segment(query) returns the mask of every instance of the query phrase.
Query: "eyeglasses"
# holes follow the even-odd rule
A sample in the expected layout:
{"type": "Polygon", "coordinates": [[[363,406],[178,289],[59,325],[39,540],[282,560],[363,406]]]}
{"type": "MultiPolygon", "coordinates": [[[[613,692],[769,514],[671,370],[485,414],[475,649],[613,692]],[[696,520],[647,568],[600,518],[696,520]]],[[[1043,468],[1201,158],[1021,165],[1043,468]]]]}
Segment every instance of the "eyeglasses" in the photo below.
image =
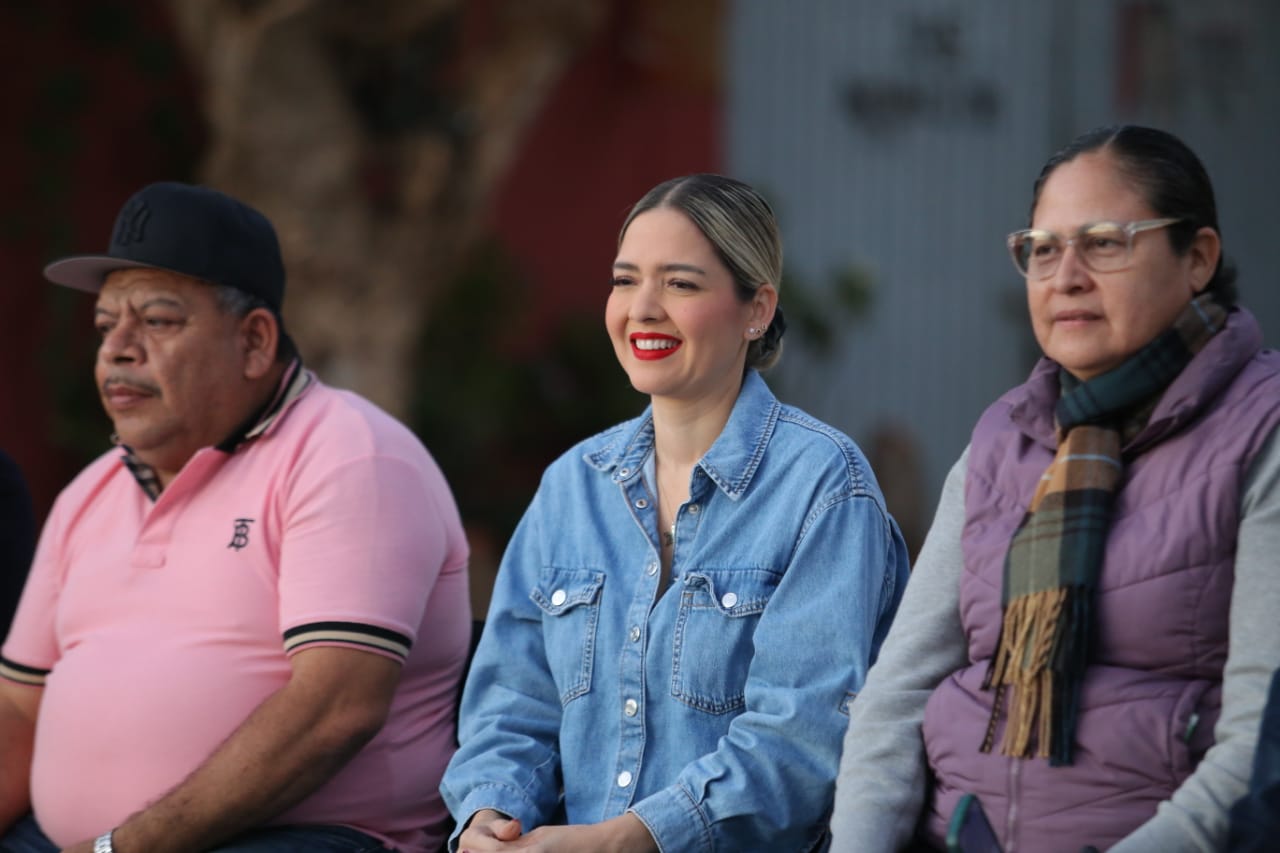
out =
{"type": "Polygon", "coordinates": [[[1040,229],[1025,229],[1008,234],[1007,244],[1014,263],[1021,274],[1032,280],[1040,280],[1052,276],[1056,271],[1068,246],[1075,246],[1080,260],[1090,270],[1101,273],[1120,271],[1130,264],[1134,238],[1137,233],[1166,227],[1180,222],[1180,218],[1161,218],[1127,223],[1105,222],[1086,224],[1079,229],[1074,237],[1064,238],[1053,232],[1040,229]]]}

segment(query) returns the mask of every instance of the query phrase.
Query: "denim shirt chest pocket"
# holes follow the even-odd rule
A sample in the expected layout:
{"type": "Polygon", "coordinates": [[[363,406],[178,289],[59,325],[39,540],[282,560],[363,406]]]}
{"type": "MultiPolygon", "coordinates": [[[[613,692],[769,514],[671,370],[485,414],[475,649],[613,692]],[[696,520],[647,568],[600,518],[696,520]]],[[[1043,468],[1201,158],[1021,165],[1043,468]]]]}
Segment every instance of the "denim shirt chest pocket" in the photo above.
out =
{"type": "Polygon", "coordinates": [[[602,571],[548,567],[542,571],[538,584],[530,593],[530,599],[543,611],[542,625],[549,668],[559,690],[562,706],[588,692],[591,686],[595,639],[600,606],[600,592],[606,575],[602,571]]]}
{"type": "Polygon", "coordinates": [[[690,571],[684,578],[673,642],[671,694],[678,700],[694,708],[713,714],[723,714],[740,710],[745,705],[745,682],[753,654],[753,636],[760,617],[782,576],[764,569],[699,569],[690,571]]]}

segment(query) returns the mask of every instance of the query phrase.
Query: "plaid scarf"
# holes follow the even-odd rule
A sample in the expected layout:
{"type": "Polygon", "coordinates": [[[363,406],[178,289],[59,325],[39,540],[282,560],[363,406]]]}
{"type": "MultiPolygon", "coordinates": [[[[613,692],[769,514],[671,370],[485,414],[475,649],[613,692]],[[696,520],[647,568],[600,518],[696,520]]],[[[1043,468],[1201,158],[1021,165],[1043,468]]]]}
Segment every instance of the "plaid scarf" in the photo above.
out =
{"type": "Polygon", "coordinates": [[[996,687],[992,713],[981,749],[990,752],[1007,687],[1012,687],[1001,753],[1016,757],[1032,757],[1033,734],[1038,753],[1054,766],[1072,763],[1080,688],[1087,662],[1093,622],[1093,596],[1103,560],[1114,497],[1123,476],[1122,446],[1143,429],[1164,390],[1224,324],[1227,312],[1208,295],[1197,296],[1167,330],[1117,367],[1084,383],[1060,370],[1061,393],[1054,412],[1059,449],[1040,481],[1027,512],[1012,539],[1005,561],[1002,597],[1003,621],[998,647],[984,681],[984,688],[996,687]]]}

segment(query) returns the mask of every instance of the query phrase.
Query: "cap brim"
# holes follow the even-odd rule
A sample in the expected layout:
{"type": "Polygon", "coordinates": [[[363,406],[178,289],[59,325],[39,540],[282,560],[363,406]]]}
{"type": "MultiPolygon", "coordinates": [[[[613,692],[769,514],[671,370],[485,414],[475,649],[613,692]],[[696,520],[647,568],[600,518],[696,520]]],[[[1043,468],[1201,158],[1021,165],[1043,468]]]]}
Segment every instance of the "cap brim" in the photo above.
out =
{"type": "Polygon", "coordinates": [[[50,282],[86,292],[95,293],[99,292],[108,274],[121,269],[138,268],[165,269],[154,265],[103,255],[82,255],[65,258],[48,264],[43,271],[44,277],[50,282]]]}

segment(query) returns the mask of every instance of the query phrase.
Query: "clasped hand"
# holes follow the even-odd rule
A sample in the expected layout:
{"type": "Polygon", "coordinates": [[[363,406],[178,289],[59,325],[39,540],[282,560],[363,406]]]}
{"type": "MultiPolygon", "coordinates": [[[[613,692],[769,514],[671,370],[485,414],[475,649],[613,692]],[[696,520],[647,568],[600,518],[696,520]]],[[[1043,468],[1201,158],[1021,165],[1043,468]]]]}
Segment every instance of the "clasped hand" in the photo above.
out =
{"type": "Polygon", "coordinates": [[[597,824],[542,826],[525,833],[519,820],[509,818],[494,810],[484,809],[476,813],[459,839],[458,853],[487,853],[491,851],[525,851],[532,853],[597,853],[601,851],[617,851],[621,853],[656,853],[657,847],[644,824],[631,813],[597,824]]]}

